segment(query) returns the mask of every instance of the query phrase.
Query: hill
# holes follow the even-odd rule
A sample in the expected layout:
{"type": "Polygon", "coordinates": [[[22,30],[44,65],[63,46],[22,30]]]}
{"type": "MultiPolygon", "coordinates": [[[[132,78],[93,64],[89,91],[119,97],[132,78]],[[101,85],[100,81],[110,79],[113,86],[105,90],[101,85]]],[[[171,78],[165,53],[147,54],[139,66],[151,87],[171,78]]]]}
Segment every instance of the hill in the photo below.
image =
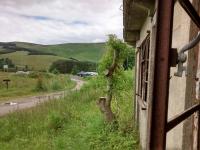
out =
{"type": "Polygon", "coordinates": [[[8,58],[18,67],[23,67],[27,65],[31,70],[47,70],[53,62],[58,61],[56,60],[61,60],[65,59],[65,58],[57,56],[49,55],[28,55],[28,52],[24,51],[17,51],[15,52],[9,53],[0,55],[0,58],[8,58]]]}
{"type": "Polygon", "coordinates": [[[105,43],[71,43],[52,45],[44,45],[31,43],[19,42],[7,42],[9,43],[0,42],[0,58],[10,58],[15,64],[19,66],[23,66],[27,65],[34,69],[35,70],[47,69],[52,63],[58,60],[66,59],[70,59],[82,61],[98,62],[103,54],[104,52],[105,43]]]}
{"type": "Polygon", "coordinates": [[[55,54],[55,55],[67,58],[74,58],[83,61],[87,61],[98,62],[102,55],[104,51],[104,49],[105,43],[70,43],[54,45],[41,45],[29,43],[16,42],[16,44],[17,46],[26,48],[30,49],[34,49],[39,51],[42,52],[55,54]]]}

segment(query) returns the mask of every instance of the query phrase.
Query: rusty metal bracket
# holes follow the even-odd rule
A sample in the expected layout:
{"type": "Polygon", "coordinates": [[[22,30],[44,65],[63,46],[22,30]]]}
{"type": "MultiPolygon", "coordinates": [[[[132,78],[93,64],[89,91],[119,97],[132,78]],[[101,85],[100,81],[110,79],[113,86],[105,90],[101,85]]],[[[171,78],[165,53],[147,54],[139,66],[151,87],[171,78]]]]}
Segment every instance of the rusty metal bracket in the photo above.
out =
{"type": "Polygon", "coordinates": [[[199,29],[200,27],[200,18],[198,14],[189,0],[178,0],[180,4],[182,7],[190,17],[193,21],[198,27],[199,29]]]}
{"type": "MultiPolygon", "coordinates": [[[[183,52],[185,52],[191,49],[197,45],[199,43],[200,39],[200,32],[198,32],[197,36],[187,44],[183,47],[181,48],[178,54],[178,58],[177,65],[178,63],[177,72],[173,75],[180,77],[182,77],[182,75],[184,71],[186,72],[186,68],[183,64],[186,62],[187,58],[187,55],[183,52]]],[[[187,73],[185,73],[186,74],[187,76],[187,73]]]]}
{"type": "Polygon", "coordinates": [[[166,128],[167,132],[169,131],[180,123],[184,120],[188,118],[190,116],[195,112],[199,110],[200,110],[200,104],[197,104],[195,105],[190,108],[189,108],[183,112],[177,115],[170,119],[169,120],[167,123],[167,127],[166,128]]]}
{"type": "Polygon", "coordinates": [[[178,59],[178,52],[176,48],[171,48],[170,53],[170,66],[172,67],[176,67],[178,59]]]}

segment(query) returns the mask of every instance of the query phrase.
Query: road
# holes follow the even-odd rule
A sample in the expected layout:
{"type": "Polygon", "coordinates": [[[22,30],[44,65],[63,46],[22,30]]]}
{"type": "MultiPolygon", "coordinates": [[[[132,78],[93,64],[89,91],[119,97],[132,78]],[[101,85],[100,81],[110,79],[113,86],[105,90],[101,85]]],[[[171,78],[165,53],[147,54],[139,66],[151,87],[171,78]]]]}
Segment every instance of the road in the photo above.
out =
{"type": "MultiPolygon", "coordinates": [[[[62,91],[60,92],[56,92],[48,94],[46,94],[38,96],[25,97],[23,98],[9,100],[9,102],[0,103],[0,116],[3,116],[14,111],[30,108],[38,105],[46,101],[59,99],[64,97],[69,91],[62,91]]],[[[76,86],[71,90],[70,91],[80,90],[80,89],[85,82],[86,81],[81,80],[79,77],[75,76],[71,76],[71,80],[75,81],[76,82],[76,86]]]]}

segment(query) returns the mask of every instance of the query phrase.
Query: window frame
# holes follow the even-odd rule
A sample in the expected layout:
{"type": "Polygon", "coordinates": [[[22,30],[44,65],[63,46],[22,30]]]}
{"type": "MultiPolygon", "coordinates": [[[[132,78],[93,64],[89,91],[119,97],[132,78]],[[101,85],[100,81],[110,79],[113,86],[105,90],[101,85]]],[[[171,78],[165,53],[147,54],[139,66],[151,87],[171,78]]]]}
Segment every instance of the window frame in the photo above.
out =
{"type": "Polygon", "coordinates": [[[139,104],[143,110],[146,110],[147,106],[148,96],[147,98],[148,90],[148,86],[149,80],[148,82],[149,72],[149,66],[150,48],[150,33],[149,33],[142,42],[138,48],[137,52],[138,58],[137,56],[138,66],[138,77],[137,94],[137,99],[139,104]]]}

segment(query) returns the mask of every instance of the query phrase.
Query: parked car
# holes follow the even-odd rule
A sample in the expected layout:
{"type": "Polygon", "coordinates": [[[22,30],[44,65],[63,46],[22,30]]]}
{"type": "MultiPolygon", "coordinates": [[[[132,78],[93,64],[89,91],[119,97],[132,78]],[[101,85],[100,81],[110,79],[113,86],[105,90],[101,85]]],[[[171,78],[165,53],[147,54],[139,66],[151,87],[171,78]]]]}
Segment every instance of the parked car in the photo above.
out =
{"type": "Polygon", "coordinates": [[[82,77],[93,76],[97,76],[99,74],[96,72],[86,72],[82,71],[78,73],[77,74],[77,75],[82,77]]]}

